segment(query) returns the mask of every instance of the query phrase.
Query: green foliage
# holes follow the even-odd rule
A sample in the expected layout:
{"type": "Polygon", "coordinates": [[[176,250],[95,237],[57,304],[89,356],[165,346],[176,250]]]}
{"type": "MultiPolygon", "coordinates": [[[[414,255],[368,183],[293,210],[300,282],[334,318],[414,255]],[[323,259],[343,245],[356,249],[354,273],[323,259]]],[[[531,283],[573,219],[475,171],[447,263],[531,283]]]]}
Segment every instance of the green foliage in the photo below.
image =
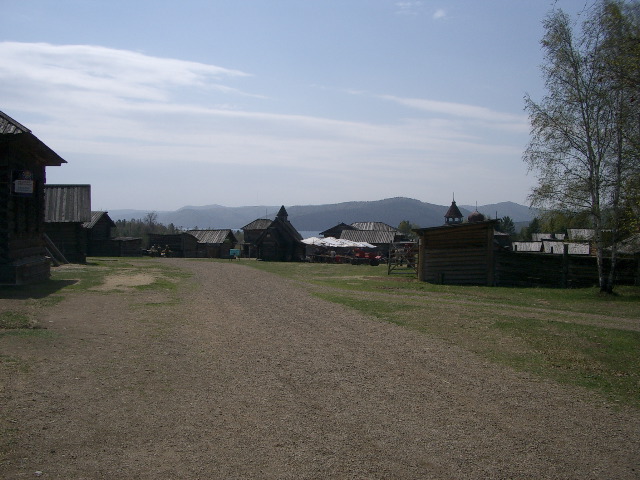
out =
{"type": "Polygon", "coordinates": [[[515,225],[512,219],[509,216],[505,216],[499,219],[498,223],[496,227],[497,231],[509,234],[510,235],[515,235],[516,231],[515,225]]]}
{"type": "Polygon", "coordinates": [[[157,222],[157,212],[148,212],[143,219],[119,220],[115,221],[116,227],[113,237],[123,237],[146,238],[150,234],[174,234],[183,232],[180,228],[176,227],[171,223],[168,226],[157,222]]]}
{"type": "MultiPolygon", "coordinates": [[[[612,230],[614,242],[620,239],[619,231],[623,229],[624,210],[630,195],[625,188],[626,180],[640,176],[640,99],[640,7],[638,3],[612,0],[602,0],[593,6],[581,29],[575,28],[570,18],[563,11],[554,9],[544,22],[545,33],[541,43],[545,52],[545,62],[542,69],[548,94],[538,103],[526,95],[525,104],[531,123],[531,140],[523,157],[539,180],[530,197],[532,205],[573,216],[587,211],[594,231],[601,291],[612,292],[615,270],[605,274],[603,258],[605,254],[604,231],[612,230]]],[[[568,227],[566,223],[550,225],[552,232],[568,227]]],[[[616,248],[609,249],[614,266],[616,248]]]]}
{"type": "Polygon", "coordinates": [[[412,224],[409,220],[404,220],[399,223],[397,229],[408,238],[412,240],[417,240],[417,235],[411,230],[421,228],[416,224],[412,224]]]}
{"type": "Polygon", "coordinates": [[[520,234],[520,238],[525,241],[531,241],[533,234],[541,233],[541,227],[540,220],[536,216],[529,224],[527,227],[523,228],[520,234]]]}

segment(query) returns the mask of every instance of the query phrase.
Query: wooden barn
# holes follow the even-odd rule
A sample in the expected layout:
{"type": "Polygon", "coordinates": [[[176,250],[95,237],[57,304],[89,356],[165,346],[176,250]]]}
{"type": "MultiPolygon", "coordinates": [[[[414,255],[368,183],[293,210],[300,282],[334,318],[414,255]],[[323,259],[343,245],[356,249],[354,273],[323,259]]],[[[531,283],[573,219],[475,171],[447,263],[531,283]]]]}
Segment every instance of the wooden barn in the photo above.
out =
{"type": "Polygon", "coordinates": [[[189,233],[180,233],[176,234],[149,234],[148,238],[147,247],[150,251],[155,246],[159,247],[163,250],[167,249],[171,252],[170,256],[176,257],[193,258],[197,258],[198,246],[198,241],[196,237],[189,233]]]}
{"type": "Polygon", "coordinates": [[[209,230],[189,230],[188,233],[197,238],[197,256],[201,258],[228,258],[230,255],[230,250],[235,246],[238,241],[233,233],[230,229],[213,229],[209,230]]]}
{"type": "Polygon", "coordinates": [[[46,166],[58,166],[67,162],[32,134],[30,130],[0,111],[0,284],[22,284],[47,280],[51,273],[44,238],[45,226],[44,222],[46,170],[46,166]]]}
{"type": "Polygon", "coordinates": [[[245,250],[249,252],[249,255],[255,253],[256,258],[268,261],[300,261],[304,260],[306,253],[306,246],[302,241],[302,237],[299,233],[288,220],[288,213],[283,205],[273,221],[261,219],[254,221],[243,228],[245,240],[245,250]],[[257,227],[265,227],[260,229],[257,227]]]}
{"type": "Polygon", "coordinates": [[[111,236],[112,228],[117,227],[106,211],[92,211],[90,221],[84,223],[82,227],[86,230],[87,246],[87,256],[116,256],[116,247],[111,236]]]}
{"type": "Polygon", "coordinates": [[[486,285],[491,286],[495,284],[495,259],[498,248],[494,240],[494,230],[498,220],[487,220],[482,221],[463,223],[450,223],[437,227],[415,229],[414,232],[420,237],[419,252],[418,278],[423,281],[438,284],[471,285],[486,285]]]}
{"type": "Polygon", "coordinates": [[[57,249],[64,256],[67,261],[74,263],[86,263],[87,247],[87,232],[83,225],[91,220],[91,190],[90,185],[45,185],[45,232],[57,249]]]}

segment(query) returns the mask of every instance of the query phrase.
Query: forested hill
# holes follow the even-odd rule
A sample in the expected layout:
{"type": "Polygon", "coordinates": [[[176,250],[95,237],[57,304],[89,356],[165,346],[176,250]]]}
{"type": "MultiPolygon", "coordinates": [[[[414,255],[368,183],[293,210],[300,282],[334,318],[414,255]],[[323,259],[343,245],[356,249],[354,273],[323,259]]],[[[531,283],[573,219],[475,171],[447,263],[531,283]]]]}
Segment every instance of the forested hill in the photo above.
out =
{"type": "MultiPolygon", "coordinates": [[[[285,205],[289,215],[289,219],[298,231],[321,231],[343,222],[347,224],[355,222],[374,221],[383,222],[396,227],[401,221],[406,220],[421,227],[437,226],[444,223],[444,214],[450,206],[431,204],[408,198],[398,197],[378,201],[352,202],[318,205],[294,206],[285,205]]],[[[187,206],[175,211],[157,211],[157,222],[167,225],[171,224],[183,228],[227,228],[238,229],[259,218],[273,219],[282,205],[230,207],[217,205],[207,206],[187,206]]],[[[478,210],[491,218],[509,216],[515,222],[529,222],[535,214],[528,207],[511,202],[502,203],[480,206],[478,210]]],[[[142,210],[111,210],[108,215],[115,221],[120,220],[142,219],[149,211],[142,210]]],[[[476,207],[460,206],[460,211],[467,216],[476,207]]]]}

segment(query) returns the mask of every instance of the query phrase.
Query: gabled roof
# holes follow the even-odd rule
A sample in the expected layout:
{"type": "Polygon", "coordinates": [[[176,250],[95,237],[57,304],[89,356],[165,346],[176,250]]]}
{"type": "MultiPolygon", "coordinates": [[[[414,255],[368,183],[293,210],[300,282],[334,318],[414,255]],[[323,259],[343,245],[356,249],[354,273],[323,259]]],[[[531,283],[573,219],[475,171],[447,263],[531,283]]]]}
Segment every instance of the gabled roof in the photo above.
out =
{"type": "Polygon", "coordinates": [[[46,166],[58,166],[67,162],[41,141],[26,127],[4,113],[0,111],[0,156],[7,155],[25,161],[30,161],[46,166]]]}
{"type": "Polygon", "coordinates": [[[343,222],[341,222],[341,223],[330,228],[322,232],[320,232],[320,235],[326,236],[326,234],[332,232],[336,230],[341,230],[339,231],[346,230],[352,230],[357,229],[351,225],[348,225],[343,222]]]}
{"type": "Polygon", "coordinates": [[[228,237],[233,243],[237,242],[237,240],[230,229],[211,229],[209,230],[189,230],[188,233],[189,233],[198,239],[198,243],[215,244],[223,244],[228,237]]]}
{"type": "Polygon", "coordinates": [[[265,228],[255,241],[256,244],[260,244],[266,238],[267,234],[275,231],[285,235],[298,242],[302,243],[302,237],[298,231],[293,226],[289,221],[282,218],[283,217],[278,217],[266,228],[265,228]]]}
{"type": "Polygon", "coordinates": [[[372,244],[388,244],[393,242],[395,238],[395,231],[373,230],[343,230],[341,234],[340,239],[358,242],[364,242],[372,244]]]}
{"type": "Polygon", "coordinates": [[[269,219],[257,219],[241,228],[243,229],[241,230],[263,230],[269,227],[273,221],[269,219]]]}
{"type": "Polygon", "coordinates": [[[385,223],[381,222],[355,222],[350,225],[359,230],[367,230],[386,231],[395,232],[399,230],[385,223]]]}
{"type": "Polygon", "coordinates": [[[83,224],[83,227],[90,229],[94,227],[98,222],[101,218],[106,217],[107,221],[109,222],[111,227],[116,227],[115,223],[108,215],[107,211],[91,211],[91,219],[83,224]]]}
{"type": "Polygon", "coordinates": [[[0,112],[0,134],[12,134],[27,133],[31,133],[31,130],[30,130],[12,118],[1,111],[0,112]]]}
{"type": "Polygon", "coordinates": [[[52,223],[82,223],[91,221],[92,217],[91,208],[91,198],[90,185],[45,185],[45,222],[52,223]]]}

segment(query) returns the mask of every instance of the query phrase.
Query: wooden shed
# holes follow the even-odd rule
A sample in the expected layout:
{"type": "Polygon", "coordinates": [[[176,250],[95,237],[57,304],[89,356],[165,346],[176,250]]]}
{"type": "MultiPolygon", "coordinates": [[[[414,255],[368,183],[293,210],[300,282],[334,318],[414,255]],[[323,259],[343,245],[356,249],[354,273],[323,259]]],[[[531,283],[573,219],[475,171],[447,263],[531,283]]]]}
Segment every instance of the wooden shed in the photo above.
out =
{"type": "Polygon", "coordinates": [[[147,248],[151,249],[155,244],[164,250],[168,247],[171,256],[189,258],[196,258],[198,250],[198,241],[196,237],[189,233],[180,233],[176,234],[149,234],[148,239],[147,248]]]}
{"type": "Polygon", "coordinates": [[[45,167],[50,166],[58,166],[67,162],[32,134],[30,130],[0,111],[0,284],[21,284],[47,280],[51,274],[44,238],[45,226],[44,221],[45,197],[44,188],[46,180],[45,167]]]}
{"type": "Polygon", "coordinates": [[[87,246],[87,255],[92,256],[120,256],[116,254],[117,246],[113,241],[111,236],[112,228],[117,227],[114,221],[109,217],[108,212],[102,211],[92,211],[90,221],[84,223],[82,227],[86,230],[87,246]]]}
{"type": "Polygon", "coordinates": [[[81,263],[86,262],[87,248],[87,233],[83,225],[91,220],[91,190],[90,185],[45,185],[45,233],[68,262],[81,263]]]}
{"type": "Polygon", "coordinates": [[[189,230],[188,233],[197,238],[197,256],[201,258],[228,258],[230,255],[230,250],[237,244],[237,239],[230,229],[212,229],[208,230],[189,230]]]}
{"type": "Polygon", "coordinates": [[[299,233],[288,220],[288,213],[283,205],[274,220],[267,223],[262,223],[262,219],[255,221],[243,228],[245,232],[245,246],[257,233],[257,237],[249,244],[249,251],[253,250],[258,259],[270,261],[303,261],[306,255],[306,246],[302,241],[302,237],[299,233]],[[263,225],[267,225],[258,233],[255,228],[258,224],[263,225]]]}
{"type": "Polygon", "coordinates": [[[439,284],[472,285],[487,285],[491,286],[495,284],[495,254],[497,247],[494,241],[494,230],[498,220],[461,223],[450,223],[443,226],[427,228],[413,230],[420,238],[418,258],[419,257],[418,278],[423,281],[439,284]]]}

